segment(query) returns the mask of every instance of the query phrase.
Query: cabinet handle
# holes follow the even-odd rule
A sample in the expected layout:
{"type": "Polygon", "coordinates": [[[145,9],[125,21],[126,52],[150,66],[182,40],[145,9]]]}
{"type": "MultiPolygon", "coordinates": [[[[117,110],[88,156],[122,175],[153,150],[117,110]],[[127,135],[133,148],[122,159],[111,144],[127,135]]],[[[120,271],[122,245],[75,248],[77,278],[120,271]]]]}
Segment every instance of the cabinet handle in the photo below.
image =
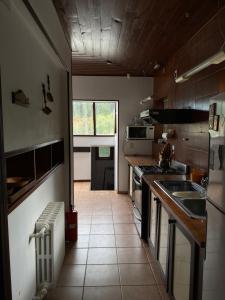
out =
{"type": "Polygon", "coordinates": [[[136,219],[141,222],[143,220],[136,214],[135,210],[137,210],[136,206],[134,204],[133,206],[133,213],[136,219]]]}
{"type": "Polygon", "coordinates": [[[173,219],[169,219],[168,222],[170,224],[175,224],[176,222],[177,221],[173,219]]]}
{"type": "Polygon", "coordinates": [[[134,183],[138,186],[142,186],[140,185],[142,184],[133,177],[133,179],[134,183]]]}

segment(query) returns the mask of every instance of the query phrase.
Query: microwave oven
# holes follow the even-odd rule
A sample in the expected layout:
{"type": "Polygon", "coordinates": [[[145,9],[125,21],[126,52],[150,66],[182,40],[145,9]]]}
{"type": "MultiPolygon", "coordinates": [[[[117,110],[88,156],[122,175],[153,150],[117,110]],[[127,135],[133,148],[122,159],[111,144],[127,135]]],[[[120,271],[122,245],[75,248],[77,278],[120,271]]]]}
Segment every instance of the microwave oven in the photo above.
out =
{"type": "Polygon", "coordinates": [[[154,140],[154,126],[146,125],[147,126],[142,126],[136,125],[138,126],[133,125],[135,126],[127,126],[126,129],[126,139],[129,140],[133,139],[136,140],[154,140]]]}

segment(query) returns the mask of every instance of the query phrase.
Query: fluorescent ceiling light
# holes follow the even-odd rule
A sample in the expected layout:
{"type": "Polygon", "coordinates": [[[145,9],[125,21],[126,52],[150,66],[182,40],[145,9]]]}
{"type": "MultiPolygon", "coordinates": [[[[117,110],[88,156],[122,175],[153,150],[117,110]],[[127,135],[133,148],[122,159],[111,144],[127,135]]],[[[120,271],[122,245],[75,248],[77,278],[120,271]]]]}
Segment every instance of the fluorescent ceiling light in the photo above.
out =
{"type": "Polygon", "coordinates": [[[192,76],[197,73],[210,66],[210,65],[217,64],[221,63],[221,62],[225,61],[225,54],[224,50],[222,50],[217,53],[204,61],[198,65],[186,72],[180,76],[175,78],[175,82],[178,83],[179,83],[183,82],[187,80],[192,76]]]}

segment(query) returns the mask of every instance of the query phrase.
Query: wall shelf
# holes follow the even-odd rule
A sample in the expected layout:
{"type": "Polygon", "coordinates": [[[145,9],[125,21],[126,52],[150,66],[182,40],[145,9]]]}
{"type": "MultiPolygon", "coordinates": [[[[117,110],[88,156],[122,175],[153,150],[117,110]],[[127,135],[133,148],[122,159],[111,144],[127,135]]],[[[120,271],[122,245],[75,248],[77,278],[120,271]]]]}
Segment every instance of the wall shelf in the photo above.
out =
{"type": "Polygon", "coordinates": [[[52,164],[52,149],[51,145],[49,145],[36,149],[35,151],[35,155],[36,175],[36,179],[39,179],[51,170],[52,164]]]}
{"type": "Polygon", "coordinates": [[[58,166],[64,162],[64,143],[62,139],[60,139],[26,148],[13,151],[5,153],[6,163],[7,180],[8,203],[8,209],[9,213],[13,210],[20,204],[39,186],[55,171],[57,166],[58,166]]]}

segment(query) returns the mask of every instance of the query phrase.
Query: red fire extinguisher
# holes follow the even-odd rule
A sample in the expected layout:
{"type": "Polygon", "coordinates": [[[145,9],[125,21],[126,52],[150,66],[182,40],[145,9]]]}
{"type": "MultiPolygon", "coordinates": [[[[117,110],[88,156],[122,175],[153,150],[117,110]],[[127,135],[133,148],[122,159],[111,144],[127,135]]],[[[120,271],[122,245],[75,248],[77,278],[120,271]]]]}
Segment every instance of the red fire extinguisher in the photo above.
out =
{"type": "Polygon", "coordinates": [[[75,210],[73,206],[70,206],[70,211],[68,212],[66,212],[66,220],[65,233],[65,237],[67,241],[76,241],[77,239],[77,234],[78,214],[77,210],[75,210]]]}

